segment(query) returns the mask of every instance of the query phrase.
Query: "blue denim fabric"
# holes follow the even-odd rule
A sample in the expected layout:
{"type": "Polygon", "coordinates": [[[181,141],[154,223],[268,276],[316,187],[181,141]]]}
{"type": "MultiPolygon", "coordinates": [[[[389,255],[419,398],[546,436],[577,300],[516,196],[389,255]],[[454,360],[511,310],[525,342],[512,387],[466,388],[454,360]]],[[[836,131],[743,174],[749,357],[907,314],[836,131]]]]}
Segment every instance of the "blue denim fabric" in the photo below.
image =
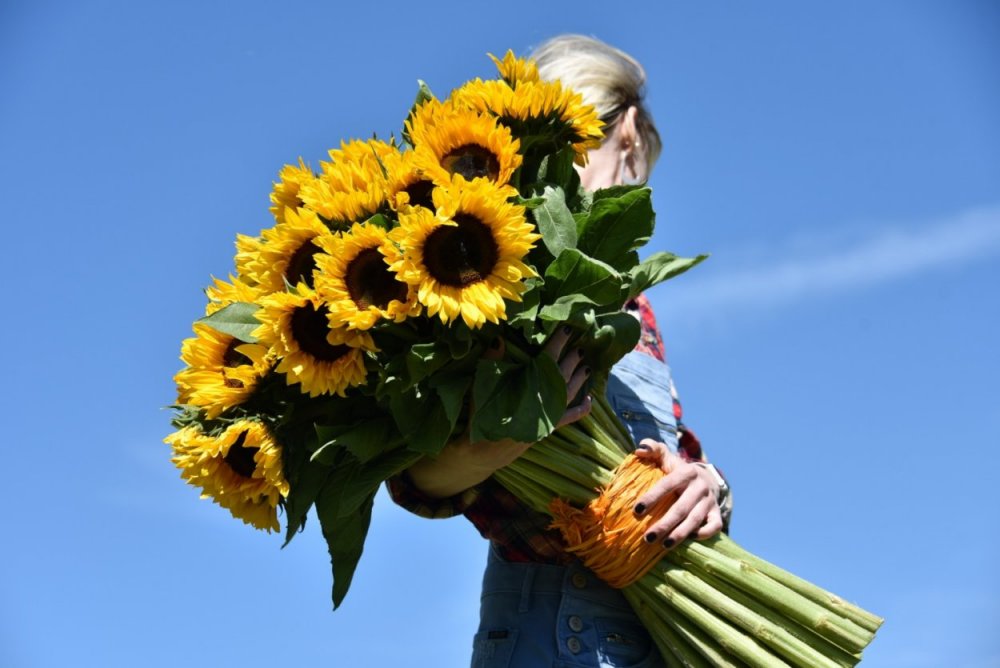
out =
{"type": "MultiPolygon", "coordinates": [[[[579,563],[563,566],[503,561],[491,544],[483,585],[479,629],[474,639],[472,668],[662,668],[664,664],[655,645],[620,591],[609,587],[579,563]]],[[[607,393],[610,404],[637,442],[646,436],[662,441],[675,451],[677,446],[676,422],[673,416],[668,365],[646,354],[634,352],[626,356],[613,370],[607,393]]]]}

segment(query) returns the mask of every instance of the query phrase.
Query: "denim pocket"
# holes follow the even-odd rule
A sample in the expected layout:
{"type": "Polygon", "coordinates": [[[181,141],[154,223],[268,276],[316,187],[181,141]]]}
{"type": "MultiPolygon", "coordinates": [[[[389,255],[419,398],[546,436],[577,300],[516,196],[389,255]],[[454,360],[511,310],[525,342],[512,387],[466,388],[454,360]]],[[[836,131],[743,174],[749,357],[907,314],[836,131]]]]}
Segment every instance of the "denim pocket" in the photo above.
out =
{"type": "Polygon", "coordinates": [[[518,632],[518,629],[500,628],[479,631],[474,637],[471,668],[509,668],[518,632]]]}
{"type": "Polygon", "coordinates": [[[677,444],[677,430],[675,422],[662,413],[658,415],[645,403],[636,397],[625,394],[619,394],[611,398],[613,409],[626,427],[636,444],[645,438],[650,438],[665,443],[672,452],[676,452],[677,444]]]}
{"type": "Polygon", "coordinates": [[[598,637],[598,656],[601,668],[649,668],[662,665],[661,659],[647,630],[637,621],[597,618],[594,622],[598,637]]]}

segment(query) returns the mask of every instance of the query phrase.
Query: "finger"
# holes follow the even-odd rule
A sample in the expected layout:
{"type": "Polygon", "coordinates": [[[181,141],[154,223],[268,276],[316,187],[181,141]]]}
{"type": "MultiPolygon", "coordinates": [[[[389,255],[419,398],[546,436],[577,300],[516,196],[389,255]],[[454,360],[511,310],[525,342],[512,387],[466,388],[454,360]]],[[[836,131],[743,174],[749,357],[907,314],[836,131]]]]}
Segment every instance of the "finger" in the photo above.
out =
{"type": "Polygon", "coordinates": [[[693,508],[691,513],[668,534],[662,539],[662,544],[665,549],[670,549],[679,544],[689,537],[693,535],[704,522],[713,504],[712,498],[704,498],[693,508]]]}
{"type": "MultiPolygon", "coordinates": [[[[647,508],[651,507],[662,499],[674,494],[679,490],[683,491],[698,479],[697,471],[691,466],[678,466],[650,486],[636,501],[635,511],[637,515],[642,515],[647,508]]],[[[637,456],[655,457],[655,455],[640,455],[641,450],[637,450],[637,456]]],[[[653,444],[657,442],[645,439],[640,446],[648,442],[653,444]]],[[[665,448],[663,444],[655,444],[665,448]]],[[[707,487],[703,480],[702,485],[707,487]]]]}
{"type": "Polygon", "coordinates": [[[584,384],[591,373],[590,367],[585,367],[581,368],[577,368],[567,382],[567,402],[572,402],[574,398],[578,395],[584,384]]]}
{"type": "Polygon", "coordinates": [[[636,448],[635,453],[637,457],[645,461],[656,461],[664,472],[669,472],[670,468],[663,465],[669,462],[671,454],[667,446],[663,443],[650,438],[645,438],[640,441],[636,448]]]}
{"type": "Polygon", "coordinates": [[[723,523],[720,510],[716,502],[711,508],[702,526],[695,532],[694,537],[698,540],[705,540],[721,532],[723,528],[723,523]]]}
{"type": "Polygon", "coordinates": [[[543,351],[547,354],[554,360],[558,361],[562,357],[563,351],[572,333],[572,328],[567,325],[564,325],[559,327],[554,331],[546,345],[543,351]]]}
{"type": "MultiPolygon", "coordinates": [[[[646,542],[652,543],[661,541],[689,516],[695,508],[706,496],[705,484],[695,478],[688,480],[678,495],[675,489],[671,490],[676,496],[667,510],[655,523],[650,526],[645,536],[646,542]]],[[[641,497],[636,506],[636,515],[642,515],[637,511],[641,508],[645,511],[664,496],[659,496],[651,502],[647,501],[647,497],[641,497]]],[[[687,473],[682,470],[664,477],[662,482],[675,475],[679,479],[687,473]]],[[[699,519],[699,524],[706,514],[707,509],[699,519]]]]}
{"type": "Polygon", "coordinates": [[[585,416],[590,412],[592,405],[592,400],[589,394],[577,405],[568,408],[558,423],[557,427],[561,427],[565,425],[570,424],[579,420],[585,416]]]}
{"type": "MultiPolygon", "coordinates": [[[[559,363],[559,367],[564,380],[568,385],[576,372],[583,362],[584,351],[580,348],[568,351],[559,363]]],[[[574,395],[568,395],[571,397],[574,395]]]]}

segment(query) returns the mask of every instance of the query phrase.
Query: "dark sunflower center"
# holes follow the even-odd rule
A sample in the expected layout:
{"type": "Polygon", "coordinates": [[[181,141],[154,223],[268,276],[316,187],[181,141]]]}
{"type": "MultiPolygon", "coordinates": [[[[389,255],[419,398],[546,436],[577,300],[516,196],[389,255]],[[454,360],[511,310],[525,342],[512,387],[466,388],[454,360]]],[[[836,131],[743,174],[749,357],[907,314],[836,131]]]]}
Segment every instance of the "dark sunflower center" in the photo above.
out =
{"type": "Polygon", "coordinates": [[[350,296],[360,310],[373,306],[383,309],[387,307],[392,300],[404,301],[406,297],[406,285],[397,280],[386,264],[381,254],[377,249],[371,248],[362,251],[348,266],[345,279],[350,296]]]}
{"type": "Polygon", "coordinates": [[[415,182],[403,190],[408,194],[411,205],[420,206],[433,210],[434,208],[431,194],[435,185],[431,182],[423,179],[415,182]]]}
{"type": "Polygon", "coordinates": [[[326,306],[321,306],[317,311],[310,302],[306,305],[296,308],[291,317],[291,329],[294,340],[298,343],[300,349],[320,361],[334,362],[351,350],[348,345],[332,345],[326,340],[329,330],[326,306]]]}
{"type": "Polygon", "coordinates": [[[238,475],[245,478],[252,478],[256,465],[254,458],[255,454],[259,451],[259,448],[245,447],[243,446],[247,432],[243,431],[230,447],[224,459],[227,465],[238,475]]]}
{"type": "Polygon", "coordinates": [[[313,287],[313,271],[316,266],[315,255],[320,252],[320,248],[311,241],[308,241],[297,249],[289,259],[284,275],[285,280],[291,285],[295,285],[300,281],[305,282],[309,287],[313,287]]]}
{"type": "Polygon", "coordinates": [[[229,344],[223,354],[222,359],[222,363],[224,367],[231,368],[243,365],[250,365],[253,363],[251,359],[236,349],[244,343],[237,339],[233,339],[229,344]]]}
{"type": "Polygon", "coordinates": [[[497,157],[490,151],[476,144],[468,144],[454,149],[445,155],[441,161],[442,166],[451,174],[460,174],[468,180],[478,177],[485,177],[494,182],[499,177],[500,167],[497,157]]]}
{"type": "Polygon", "coordinates": [[[489,227],[475,217],[467,214],[460,214],[452,218],[458,226],[442,226],[437,228],[427,237],[424,247],[424,261],[431,276],[443,284],[455,287],[462,287],[483,280],[493,271],[499,257],[499,248],[489,227]]]}

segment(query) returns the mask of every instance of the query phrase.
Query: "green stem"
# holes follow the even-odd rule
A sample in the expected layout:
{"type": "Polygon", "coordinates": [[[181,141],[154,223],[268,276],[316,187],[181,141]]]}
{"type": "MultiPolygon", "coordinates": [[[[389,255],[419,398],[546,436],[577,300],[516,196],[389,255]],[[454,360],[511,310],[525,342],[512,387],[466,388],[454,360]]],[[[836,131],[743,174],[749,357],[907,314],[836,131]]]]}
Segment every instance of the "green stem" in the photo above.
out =
{"type": "Polygon", "coordinates": [[[605,469],[588,464],[582,457],[576,456],[559,447],[547,446],[544,442],[540,442],[524,452],[521,457],[548,470],[563,476],[589,488],[594,489],[602,487],[610,482],[613,476],[605,469]]]}
{"type": "Polygon", "coordinates": [[[731,599],[753,610],[771,622],[783,628],[800,640],[819,652],[842,668],[853,668],[860,660],[860,654],[850,654],[804,627],[800,626],[779,613],[765,606],[742,591],[719,578],[701,569],[692,563],[688,563],[684,566],[706,583],[731,599]]]}
{"type": "Polygon", "coordinates": [[[792,590],[823,607],[839,614],[872,633],[876,632],[882,623],[883,619],[843,599],[752,554],[727,537],[720,536],[713,547],[720,552],[735,559],[743,561],[792,590]]]}
{"type": "MultiPolygon", "coordinates": [[[[603,441],[593,438],[578,427],[579,422],[559,428],[556,434],[580,449],[583,453],[592,458],[599,464],[610,470],[614,470],[621,462],[624,456],[613,449],[612,441],[603,441]]],[[[581,422],[587,421],[585,417],[581,422]]]]}
{"type": "Polygon", "coordinates": [[[616,415],[610,404],[605,396],[593,398],[592,407],[592,413],[595,420],[608,433],[616,436],[615,442],[621,444],[625,452],[629,452],[634,451],[635,445],[631,435],[621,421],[616,415]]]}
{"type": "Polygon", "coordinates": [[[688,570],[662,562],[654,568],[653,574],[661,576],[663,580],[721,617],[743,629],[758,642],[768,646],[781,657],[800,668],[840,668],[839,664],[793,635],[781,625],[776,624],[754,610],[728,597],[688,570]]]}
{"type": "Polygon", "coordinates": [[[775,609],[851,653],[860,652],[872,639],[871,634],[855,624],[812,602],[760,572],[745,562],[733,559],[713,549],[707,544],[695,541],[686,541],[668,554],[667,559],[683,567],[686,561],[693,562],[705,571],[714,574],[751,595],[764,604],[775,609]]]}
{"type": "Polygon", "coordinates": [[[537,464],[522,456],[501,470],[513,472],[526,479],[536,482],[541,490],[549,492],[549,502],[555,496],[566,500],[575,505],[581,506],[585,505],[597,495],[593,485],[582,484],[565,476],[537,464]]]}
{"type": "Polygon", "coordinates": [[[623,590],[624,595],[639,617],[655,642],[666,664],[670,666],[678,665],[684,668],[713,668],[703,655],[712,652],[697,649],[686,639],[673,629],[648,603],[636,587],[630,587],[623,590]]]}
{"type": "Polygon", "coordinates": [[[696,602],[673,587],[655,577],[651,578],[647,575],[639,581],[646,596],[653,600],[660,599],[680,614],[662,614],[666,621],[673,624],[678,632],[700,640],[698,634],[692,634],[690,628],[681,622],[681,618],[696,625],[702,632],[717,643],[717,648],[703,641],[694,646],[712,652],[704,656],[714,665],[723,666],[738,666],[740,660],[755,668],[787,668],[788,664],[783,661],[758,644],[754,640],[703,608],[696,602]]]}

